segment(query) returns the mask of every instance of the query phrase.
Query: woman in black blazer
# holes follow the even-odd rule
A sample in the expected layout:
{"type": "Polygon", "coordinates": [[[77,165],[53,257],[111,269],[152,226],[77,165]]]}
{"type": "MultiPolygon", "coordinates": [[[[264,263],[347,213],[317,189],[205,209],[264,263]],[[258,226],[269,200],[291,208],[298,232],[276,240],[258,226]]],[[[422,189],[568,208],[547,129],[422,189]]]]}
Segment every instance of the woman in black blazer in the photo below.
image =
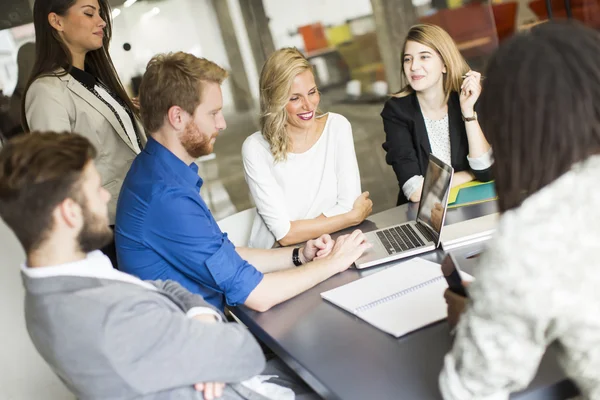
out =
{"type": "Polygon", "coordinates": [[[411,27],[403,47],[403,77],[407,85],[387,101],[381,114],[387,139],[382,146],[386,152],[386,162],[394,168],[400,189],[397,202],[398,206],[409,201],[419,201],[430,152],[451,165],[455,171],[452,187],[474,180],[487,181],[492,180],[491,167],[493,161],[492,150],[481,129],[474,108],[481,91],[480,74],[470,69],[449,35],[442,29],[434,25],[422,24],[411,27]]]}

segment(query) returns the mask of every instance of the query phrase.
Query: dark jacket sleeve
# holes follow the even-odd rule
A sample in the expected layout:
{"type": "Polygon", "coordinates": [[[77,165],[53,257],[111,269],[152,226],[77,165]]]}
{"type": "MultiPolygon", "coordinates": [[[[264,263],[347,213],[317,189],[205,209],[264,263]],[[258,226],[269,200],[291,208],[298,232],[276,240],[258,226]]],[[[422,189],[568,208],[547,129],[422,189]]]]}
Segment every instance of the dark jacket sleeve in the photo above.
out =
{"type": "Polygon", "coordinates": [[[487,182],[493,180],[493,173],[492,171],[493,165],[488,168],[483,170],[477,170],[471,169],[475,178],[475,180],[482,182],[487,182]]]}
{"type": "Polygon", "coordinates": [[[402,110],[402,103],[398,102],[395,97],[387,101],[381,114],[386,138],[382,148],[386,151],[386,160],[387,164],[391,165],[396,175],[400,191],[402,191],[402,186],[412,177],[416,175],[422,175],[417,156],[416,144],[413,139],[412,124],[407,114],[407,110],[402,110]]]}

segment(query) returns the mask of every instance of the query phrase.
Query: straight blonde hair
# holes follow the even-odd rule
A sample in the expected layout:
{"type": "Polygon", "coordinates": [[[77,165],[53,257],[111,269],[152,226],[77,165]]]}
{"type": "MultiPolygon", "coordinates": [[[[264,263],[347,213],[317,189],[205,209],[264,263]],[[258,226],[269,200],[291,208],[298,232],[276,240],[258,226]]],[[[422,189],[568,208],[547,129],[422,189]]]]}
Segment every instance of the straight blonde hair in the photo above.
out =
{"type": "Polygon", "coordinates": [[[260,121],[261,133],[270,146],[270,150],[276,162],[285,160],[292,145],[287,134],[286,129],[288,114],[285,108],[289,101],[289,96],[293,81],[296,76],[308,70],[314,74],[312,66],[297,48],[283,48],[274,52],[267,60],[262,68],[259,85],[260,89],[260,121]]]}
{"type": "MultiPolygon", "coordinates": [[[[451,92],[459,92],[463,81],[463,75],[468,72],[470,68],[451,37],[446,31],[437,25],[429,24],[419,24],[411,27],[403,44],[401,60],[404,65],[405,52],[407,41],[413,41],[433,49],[439,54],[446,68],[446,72],[443,78],[443,88],[445,96],[445,103],[447,103],[451,92]]],[[[392,95],[394,97],[404,97],[413,93],[414,89],[410,86],[403,67],[401,80],[403,87],[400,91],[392,95]]]]}

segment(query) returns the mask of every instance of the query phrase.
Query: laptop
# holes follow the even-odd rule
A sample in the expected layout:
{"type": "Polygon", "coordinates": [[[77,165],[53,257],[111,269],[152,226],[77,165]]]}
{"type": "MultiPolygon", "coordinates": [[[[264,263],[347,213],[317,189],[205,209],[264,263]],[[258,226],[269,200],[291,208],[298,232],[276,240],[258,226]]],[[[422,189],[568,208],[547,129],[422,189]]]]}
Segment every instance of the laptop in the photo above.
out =
{"type": "Polygon", "coordinates": [[[427,252],[435,249],[440,245],[441,232],[444,222],[447,209],[447,203],[454,169],[430,153],[416,220],[369,232],[365,234],[367,238],[373,247],[365,252],[355,263],[356,267],[360,269],[365,268],[427,252]]]}

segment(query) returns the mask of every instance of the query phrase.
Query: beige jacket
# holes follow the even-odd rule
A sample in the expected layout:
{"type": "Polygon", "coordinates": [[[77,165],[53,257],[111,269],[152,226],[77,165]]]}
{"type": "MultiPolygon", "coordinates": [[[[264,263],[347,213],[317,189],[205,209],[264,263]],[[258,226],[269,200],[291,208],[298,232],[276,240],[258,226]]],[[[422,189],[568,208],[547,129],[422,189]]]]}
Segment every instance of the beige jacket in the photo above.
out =
{"type": "MultiPolygon", "coordinates": [[[[103,187],[109,191],[112,197],[109,206],[109,216],[110,224],[114,224],[118,197],[124,179],[136,154],[126,133],[112,111],[78,81],[69,74],[62,76],[48,76],[39,78],[33,82],[26,94],[25,108],[27,122],[31,131],[52,131],[61,132],[66,131],[80,134],[88,138],[98,151],[98,155],[95,162],[101,176],[103,187]]],[[[143,146],[147,140],[140,121],[134,120],[143,146]]]]}

